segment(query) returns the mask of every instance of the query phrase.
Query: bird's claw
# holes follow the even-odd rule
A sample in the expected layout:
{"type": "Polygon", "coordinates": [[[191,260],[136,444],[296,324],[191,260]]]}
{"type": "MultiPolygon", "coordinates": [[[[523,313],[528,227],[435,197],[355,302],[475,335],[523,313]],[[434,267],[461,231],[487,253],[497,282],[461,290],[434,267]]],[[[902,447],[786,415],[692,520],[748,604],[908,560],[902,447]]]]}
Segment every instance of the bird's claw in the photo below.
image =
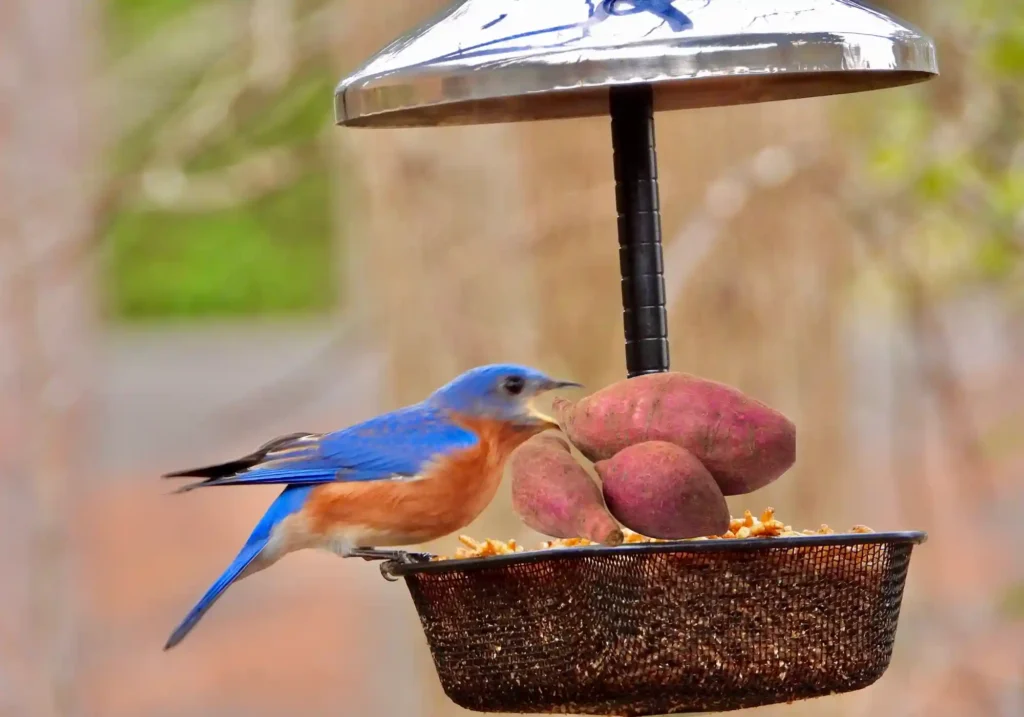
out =
{"type": "Polygon", "coordinates": [[[381,561],[380,570],[383,577],[389,581],[398,581],[398,576],[393,572],[396,564],[410,565],[420,562],[426,562],[430,560],[430,555],[426,553],[395,550],[381,550],[369,548],[360,548],[350,552],[348,557],[357,557],[369,561],[381,561]]]}
{"type": "Polygon", "coordinates": [[[349,553],[349,557],[354,557],[361,558],[367,561],[378,561],[395,562],[403,564],[413,564],[419,562],[429,561],[430,555],[426,553],[395,550],[382,550],[370,548],[358,548],[353,550],[349,553]]]}

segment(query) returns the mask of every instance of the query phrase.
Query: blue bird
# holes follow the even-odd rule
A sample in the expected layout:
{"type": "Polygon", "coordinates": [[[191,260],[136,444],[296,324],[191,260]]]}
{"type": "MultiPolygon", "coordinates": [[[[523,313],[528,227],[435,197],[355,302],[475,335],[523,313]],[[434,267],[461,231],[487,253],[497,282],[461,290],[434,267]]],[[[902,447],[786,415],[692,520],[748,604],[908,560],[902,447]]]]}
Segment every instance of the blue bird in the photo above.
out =
{"type": "Polygon", "coordinates": [[[278,484],[286,486],[258,523],[235,559],[174,630],[163,649],[167,650],[181,642],[232,583],[269,567],[289,553],[308,548],[327,550],[340,556],[370,559],[398,559],[404,555],[399,551],[378,549],[382,546],[405,546],[441,538],[469,525],[495,497],[507,456],[525,440],[558,424],[535,408],[532,401],[547,391],[581,384],[551,378],[536,369],[512,364],[494,364],[470,369],[420,402],[333,433],[294,433],[274,439],[247,456],[219,464],[166,474],[165,478],[193,477],[203,479],[180,488],[176,493],[217,486],[278,484]]]}

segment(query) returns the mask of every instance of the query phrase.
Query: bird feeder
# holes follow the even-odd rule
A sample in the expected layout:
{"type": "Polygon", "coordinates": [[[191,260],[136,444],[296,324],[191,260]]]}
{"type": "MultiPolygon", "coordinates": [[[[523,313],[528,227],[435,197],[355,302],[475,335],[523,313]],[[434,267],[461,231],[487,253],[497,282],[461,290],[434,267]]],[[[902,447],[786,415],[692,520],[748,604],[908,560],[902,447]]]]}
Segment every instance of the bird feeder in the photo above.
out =
{"type": "MultiPolygon", "coordinates": [[[[445,691],[460,705],[482,711],[639,715],[732,709],[858,689],[878,679],[888,665],[911,546],[925,538],[920,532],[808,538],[796,548],[738,539],[723,547],[643,545],[578,549],[466,561],[390,566],[391,574],[404,576],[417,605],[445,691]],[[735,608],[759,611],[757,604],[739,598],[743,580],[749,589],[774,589],[776,603],[762,606],[766,620],[777,610],[776,635],[756,631],[735,608]],[[747,625],[748,659],[714,642],[721,631],[747,625]],[[850,570],[812,578],[796,554],[823,556],[850,570]],[[489,613],[500,605],[530,607],[513,621],[489,613]],[[777,639],[774,649],[749,637],[755,632],[762,639],[777,639]],[[526,593],[527,585],[546,586],[544,594],[526,593]]],[[[337,86],[334,107],[338,125],[367,128],[424,127],[609,116],[617,210],[626,365],[629,377],[670,370],[653,112],[832,95],[894,87],[923,81],[938,75],[934,43],[922,32],[890,14],[853,0],[462,0],[390,44],[337,86]]]]}

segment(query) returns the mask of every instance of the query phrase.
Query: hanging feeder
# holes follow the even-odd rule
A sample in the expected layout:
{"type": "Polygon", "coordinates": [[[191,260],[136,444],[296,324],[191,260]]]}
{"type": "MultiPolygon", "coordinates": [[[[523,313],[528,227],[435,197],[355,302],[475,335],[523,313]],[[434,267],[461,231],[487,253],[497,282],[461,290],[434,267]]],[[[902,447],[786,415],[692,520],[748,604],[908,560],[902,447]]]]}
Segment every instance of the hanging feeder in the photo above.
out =
{"type": "MultiPolygon", "coordinates": [[[[459,561],[384,563],[384,575],[405,580],[417,608],[444,690],[460,706],[480,711],[644,715],[738,709],[861,689],[877,680],[889,665],[911,550],[926,535],[910,532],[572,548],[459,561]]],[[[337,123],[353,127],[426,127],[610,115],[627,372],[630,377],[669,370],[669,358],[653,111],[744,104],[882,89],[923,81],[938,75],[934,44],[922,32],[885,12],[851,0],[463,0],[392,43],[338,85],[334,98],[337,123]]]]}

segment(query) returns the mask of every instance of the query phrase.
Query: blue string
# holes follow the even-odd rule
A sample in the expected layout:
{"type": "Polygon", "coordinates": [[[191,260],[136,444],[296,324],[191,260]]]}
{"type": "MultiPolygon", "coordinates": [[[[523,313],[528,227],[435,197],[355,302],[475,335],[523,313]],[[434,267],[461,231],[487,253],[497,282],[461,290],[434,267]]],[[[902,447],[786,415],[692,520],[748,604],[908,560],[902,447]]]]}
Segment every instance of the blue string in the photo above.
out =
{"type": "MultiPolygon", "coordinates": [[[[610,15],[621,16],[644,12],[653,13],[668,23],[671,29],[676,32],[692,28],[694,24],[683,12],[673,6],[672,0],[602,0],[602,8],[610,15]],[[624,9],[619,8],[623,4],[630,5],[624,9]]],[[[593,4],[588,0],[588,4],[591,8],[591,14],[593,14],[593,4]]]]}
{"type": "MultiPolygon", "coordinates": [[[[672,0],[584,0],[589,9],[589,16],[593,17],[599,5],[608,16],[622,16],[645,12],[653,13],[667,23],[673,31],[678,32],[692,28],[693,24],[689,17],[673,6],[672,0]]],[[[491,51],[484,48],[534,36],[553,33],[580,27],[574,24],[567,24],[524,32],[513,35],[499,38],[463,48],[432,59],[427,62],[439,62],[471,55],[477,56],[506,53],[530,49],[530,46],[505,46],[491,51]]],[[[507,14],[503,14],[485,24],[482,29],[487,29],[496,25],[507,18],[507,14]]]]}
{"type": "Polygon", "coordinates": [[[483,48],[533,36],[553,33],[578,27],[574,24],[566,24],[558,26],[523,32],[470,46],[434,58],[428,62],[438,62],[472,55],[476,56],[494,54],[500,54],[531,49],[531,46],[507,46],[488,51],[483,48]]]}
{"type": "Polygon", "coordinates": [[[481,29],[489,29],[503,20],[507,17],[507,13],[502,13],[499,17],[483,25],[481,29]]]}

